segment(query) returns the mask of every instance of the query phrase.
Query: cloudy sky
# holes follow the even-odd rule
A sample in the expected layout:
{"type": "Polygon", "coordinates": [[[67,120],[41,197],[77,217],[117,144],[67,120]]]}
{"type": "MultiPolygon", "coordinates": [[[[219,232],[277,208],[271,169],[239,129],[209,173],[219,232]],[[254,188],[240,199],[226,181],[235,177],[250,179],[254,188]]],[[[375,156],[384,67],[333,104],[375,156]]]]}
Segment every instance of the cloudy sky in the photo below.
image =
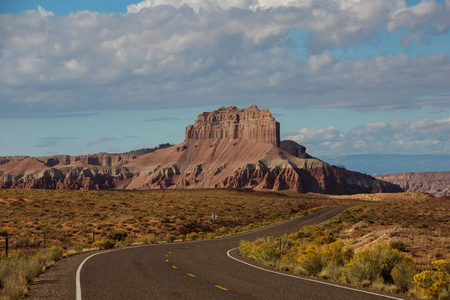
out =
{"type": "Polygon", "coordinates": [[[168,142],[175,144],[184,141],[184,127],[193,123],[199,113],[231,105],[244,108],[256,103],[260,108],[269,108],[281,125],[282,139],[292,139],[307,147],[309,153],[320,158],[354,154],[450,154],[450,0],[322,0],[147,0],[142,2],[110,0],[82,1],[38,0],[0,1],[0,156],[19,155],[81,154],[103,152],[123,152],[168,142]]]}

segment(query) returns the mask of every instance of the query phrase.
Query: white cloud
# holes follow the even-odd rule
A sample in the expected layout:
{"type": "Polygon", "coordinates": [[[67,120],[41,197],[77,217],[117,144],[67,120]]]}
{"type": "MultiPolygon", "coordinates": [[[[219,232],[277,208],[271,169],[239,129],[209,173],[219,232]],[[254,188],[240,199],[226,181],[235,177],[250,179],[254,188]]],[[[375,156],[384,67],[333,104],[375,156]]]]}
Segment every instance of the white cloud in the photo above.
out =
{"type": "Polygon", "coordinates": [[[209,104],[252,104],[257,98],[259,105],[270,106],[276,97],[278,105],[305,107],[352,107],[356,109],[385,110],[430,105],[436,108],[449,106],[448,77],[450,73],[450,57],[445,54],[426,55],[413,60],[403,55],[383,56],[355,61],[340,61],[333,57],[331,49],[336,46],[342,47],[372,40],[380,30],[395,30],[407,25],[416,39],[420,39],[428,32],[434,35],[448,30],[449,8],[433,1],[408,8],[403,0],[358,1],[354,0],[328,0],[322,1],[300,0],[232,0],[224,1],[202,0],[148,0],[128,7],[127,14],[106,14],[83,11],[64,16],[56,16],[42,8],[17,15],[0,15],[0,70],[0,96],[2,108],[0,115],[23,115],[22,111],[79,110],[182,106],[209,104]],[[307,31],[306,50],[307,58],[301,61],[293,57],[293,41],[289,34],[297,30],[307,31]],[[417,17],[412,22],[405,14],[417,17]]]}
{"type": "Polygon", "coordinates": [[[331,53],[329,52],[324,52],[324,53],[316,55],[312,55],[308,58],[308,62],[309,66],[312,71],[316,71],[326,66],[331,64],[334,60],[331,53]]]}
{"type": "Polygon", "coordinates": [[[286,138],[296,141],[306,147],[311,155],[339,156],[340,155],[359,154],[388,153],[392,154],[401,153],[418,154],[431,153],[450,153],[450,118],[446,119],[434,120],[424,119],[412,122],[399,120],[388,122],[371,123],[357,127],[345,133],[332,127],[326,128],[302,128],[297,134],[286,138]]]}
{"type": "Polygon", "coordinates": [[[46,10],[40,6],[39,5],[37,9],[41,16],[45,18],[46,17],[50,16],[54,16],[54,13],[51,12],[46,10]]]}

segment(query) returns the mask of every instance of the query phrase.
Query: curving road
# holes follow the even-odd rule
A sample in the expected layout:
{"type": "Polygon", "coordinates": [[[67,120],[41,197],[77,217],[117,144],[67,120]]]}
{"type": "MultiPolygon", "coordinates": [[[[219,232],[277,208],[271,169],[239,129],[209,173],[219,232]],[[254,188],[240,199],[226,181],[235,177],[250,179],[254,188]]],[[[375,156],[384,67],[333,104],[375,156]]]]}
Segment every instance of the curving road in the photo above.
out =
{"type": "Polygon", "coordinates": [[[89,300],[94,299],[336,299],[405,299],[397,295],[379,294],[373,291],[340,285],[316,279],[288,274],[244,259],[239,256],[237,248],[241,239],[251,240],[268,235],[279,236],[297,231],[303,226],[323,222],[342,212],[346,208],[326,208],[316,213],[254,232],[221,239],[168,244],[145,245],[95,253],[78,259],[77,276],[71,272],[77,280],[76,291],[72,286],[68,292],[67,284],[54,282],[52,288],[47,288],[46,298],[65,298],[89,300]],[[67,290],[61,292],[65,285],[67,290]]]}

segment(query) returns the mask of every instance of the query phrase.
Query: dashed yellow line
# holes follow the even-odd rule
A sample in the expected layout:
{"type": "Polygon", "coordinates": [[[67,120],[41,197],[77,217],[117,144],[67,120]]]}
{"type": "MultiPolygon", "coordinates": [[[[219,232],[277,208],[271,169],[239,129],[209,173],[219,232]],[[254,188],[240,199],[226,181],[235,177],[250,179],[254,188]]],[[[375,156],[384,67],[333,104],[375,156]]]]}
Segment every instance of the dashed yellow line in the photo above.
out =
{"type": "Polygon", "coordinates": [[[169,262],[168,258],[167,260],[166,258],[166,262],[169,262]]]}
{"type": "Polygon", "coordinates": [[[179,267],[177,267],[173,265],[172,264],[172,268],[177,269],[179,267]]]}
{"type": "Polygon", "coordinates": [[[191,277],[196,277],[194,274],[189,273],[187,274],[191,277]]]}
{"type": "Polygon", "coordinates": [[[214,286],[225,291],[229,290],[228,289],[218,285],[216,285],[214,286]]]}
{"type": "Polygon", "coordinates": [[[170,254],[173,252],[168,252],[170,254]]]}

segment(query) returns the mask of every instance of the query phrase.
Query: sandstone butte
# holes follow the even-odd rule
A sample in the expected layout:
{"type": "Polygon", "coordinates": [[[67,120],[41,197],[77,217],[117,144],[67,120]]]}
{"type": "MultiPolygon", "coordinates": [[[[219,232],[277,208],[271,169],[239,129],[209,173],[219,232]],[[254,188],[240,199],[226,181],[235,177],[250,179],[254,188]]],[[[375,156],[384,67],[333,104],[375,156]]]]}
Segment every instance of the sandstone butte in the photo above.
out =
{"type": "Polygon", "coordinates": [[[397,185],[380,180],[367,175],[332,166],[307,154],[304,147],[292,141],[280,141],[280,125],[272,116],[268,109],[259,110],[255,104],[246,109],[238,109],[234,107],[223,107],[213,112],[207,112],[200,114],[194,124],[187,127],[185,133],[185,141],[175,146],[163,145],[159,148],[120,154],[99,154],[80,156],[57,155],[48,157],[0,157],[0,188],[86,189],[105,189],[220,188],[251,188],[257,190],[286,190],[304,193],[353,194],[357,193],[398,192],[403,190],[397,185]]]}

